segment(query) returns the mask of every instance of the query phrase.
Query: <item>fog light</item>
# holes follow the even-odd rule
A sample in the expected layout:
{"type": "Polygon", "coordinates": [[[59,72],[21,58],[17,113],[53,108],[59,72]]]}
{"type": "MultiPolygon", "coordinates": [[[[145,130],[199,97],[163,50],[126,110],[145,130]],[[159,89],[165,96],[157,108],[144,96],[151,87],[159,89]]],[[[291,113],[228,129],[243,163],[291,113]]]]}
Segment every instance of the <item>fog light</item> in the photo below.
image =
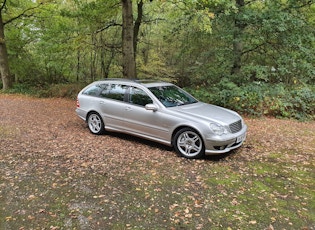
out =
{"type": "Polygon", "coordinates": [[[215,146],[213,147],[217,150],[223,150],[228,146],[226,145],[222,146],[215,146]]]}

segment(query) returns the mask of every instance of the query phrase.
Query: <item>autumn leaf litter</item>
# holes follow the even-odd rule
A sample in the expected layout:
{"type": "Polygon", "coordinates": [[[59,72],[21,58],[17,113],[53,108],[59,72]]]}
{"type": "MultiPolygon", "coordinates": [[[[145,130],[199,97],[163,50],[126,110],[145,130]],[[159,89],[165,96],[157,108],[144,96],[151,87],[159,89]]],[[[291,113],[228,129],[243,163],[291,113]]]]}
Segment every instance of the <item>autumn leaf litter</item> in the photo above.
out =
{"type": "Polygon", "coordinates": [[[112,133],[100,136],[90,134],[85,123],[75,116],[75,104],[74,100],[58,99],[39,99],[23,96],[16,96],[0,94],[1,117],[0,122],[0,205],[0,227],[8,229],[148,229],[153,226],[158,229],[176,229],[180,228],[195,229],[211,228],[216,229],[272,229],[277,227],[283,229],[314,229],[315,225],[314,194],[315,190],[314,183],[315,122],[302,122],[269,118],[255,119],[245,118],[249,128],[246,142],[242,148],[224,156],[208,157],[201,160],[188,160],[177,156],[173,150],[168,147],[126,135],[112,133]]]}

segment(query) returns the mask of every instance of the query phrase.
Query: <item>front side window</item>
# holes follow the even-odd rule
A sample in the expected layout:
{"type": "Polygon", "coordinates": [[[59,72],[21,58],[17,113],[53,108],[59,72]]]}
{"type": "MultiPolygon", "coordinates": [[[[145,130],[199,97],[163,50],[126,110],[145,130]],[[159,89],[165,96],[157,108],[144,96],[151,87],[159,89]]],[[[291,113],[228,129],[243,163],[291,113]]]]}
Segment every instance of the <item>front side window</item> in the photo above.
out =
{"type": "Polygon", "coordinates": [[[195,103],[198,101],[186,92],[178,87],[172,85],[170,86],[163,86],[153,87],[149,88],[149,89],[165,107],[171,107],[189,104],[195,103]]]}
{"type": "Polygon", "coordinates": [[[130,90],[129,98],[129,102],[136,105],[145,106],[147,104],[153,103],[151,98],[141,89],[135,87],[131,87],[130,90]]]}

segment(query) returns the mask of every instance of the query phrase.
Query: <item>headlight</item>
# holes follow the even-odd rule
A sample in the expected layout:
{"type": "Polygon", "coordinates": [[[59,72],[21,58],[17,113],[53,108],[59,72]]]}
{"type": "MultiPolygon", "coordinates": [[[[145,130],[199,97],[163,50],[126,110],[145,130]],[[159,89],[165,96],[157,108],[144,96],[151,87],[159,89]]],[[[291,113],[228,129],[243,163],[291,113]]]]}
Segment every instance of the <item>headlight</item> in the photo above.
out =
{"type": "Polygon", "coordinates": [[[228,132],[226,130],[222,125],[215,123],[211,123],[210,125],[210,129],[211,129],[214,134],[215,132],[215,134],[220,136],[228,132]]]}

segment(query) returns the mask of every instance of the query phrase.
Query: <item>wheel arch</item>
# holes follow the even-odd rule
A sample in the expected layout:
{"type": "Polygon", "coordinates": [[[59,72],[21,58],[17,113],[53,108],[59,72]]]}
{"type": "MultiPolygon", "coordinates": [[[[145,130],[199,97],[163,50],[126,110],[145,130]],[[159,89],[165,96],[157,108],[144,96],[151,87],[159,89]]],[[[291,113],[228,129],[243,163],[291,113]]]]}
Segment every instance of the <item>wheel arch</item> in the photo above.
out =
{"type": "Polygon", "coordinates": [[[204,138],[198,130],[198,129],[192,126],[186,125],[181,125],[177,127],[173,130],[171,140],[171,146],[174,146],[174,138],[177,132],[184,128],[189,128],[193,130],[201,137],[201,138],[204,145],[204,138]]]}
{"type": "Polygon", "coordinates": [[[87,112],[85,119],[86,123],[88,120],[88,116],[89,118],[90,114],[94,113],[98,114],[103,121],[104,123],[104,120],[101,115],[100,113],[95,110],[89,110],[91,111],[87,112]]]}

